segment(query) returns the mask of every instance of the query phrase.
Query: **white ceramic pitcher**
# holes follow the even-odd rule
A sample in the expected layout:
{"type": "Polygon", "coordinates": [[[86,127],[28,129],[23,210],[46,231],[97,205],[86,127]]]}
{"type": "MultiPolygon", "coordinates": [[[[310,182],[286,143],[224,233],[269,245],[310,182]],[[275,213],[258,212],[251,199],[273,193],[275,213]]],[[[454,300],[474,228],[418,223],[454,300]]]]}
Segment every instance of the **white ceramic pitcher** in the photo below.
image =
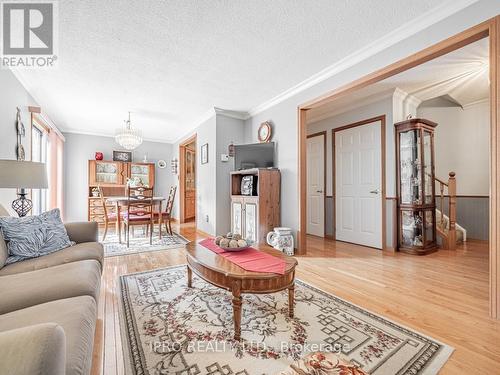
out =
{"type": "Polygon", "coordinates": [[[267,243],[272,246],[276,249],[281,251],[288,255],[294,255],[294,241],[292,232],[291,228],[281,227],[275,227],[273,232],[269,232],[267,235],[267,243]]]}

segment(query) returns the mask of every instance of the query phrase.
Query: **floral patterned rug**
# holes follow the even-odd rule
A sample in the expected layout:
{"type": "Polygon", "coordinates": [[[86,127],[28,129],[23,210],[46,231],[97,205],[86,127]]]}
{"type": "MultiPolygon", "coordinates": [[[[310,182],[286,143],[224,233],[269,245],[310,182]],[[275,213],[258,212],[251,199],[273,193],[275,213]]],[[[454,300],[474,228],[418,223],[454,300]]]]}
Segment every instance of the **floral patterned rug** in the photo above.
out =
{"type": "Polygon", "coordinates": [[[354,370],[350,372],[341,372],[328,366],[309,371],[299,370],[300,375],[355,374],[356,367],[367,373],[380,375],[403,374],[437,374],[453,351],[451,347],[402,326],[297,280],[295,290],[295,318],[288,318],[287,292],[259,295],[244,294],[243,298],[242,339],[240,343],[234,341],[231,296],[229,292],[213,286],[193,275],[193,288],[187,288],[186,265],[121,276],[121,323],[124,354],[129,365],[128,374],[208,374],[212,375],[249,374],[275,374],[294,367],[294,363],[312,353],[334,353],[351,365],[354,370]]]}
{"type": "Polygon", "coordinates": [[[130,245],[128,248],[126,244],[126,238],[122,232],[122,243],[118,243],[118,236],[113,233],[107,235],[106,239],[103,243],[105,257],[133,254],[136,253],[163,250],[177,248],[183,248],[189,241],[181,235],[174,233],[170,235],[162,232],[162,239],[159,239],[159,234],[157,230],[153,234],[153,244],[150,245],[149,240],[149,236],[146,236],[140,228],[138,228],[135,236],[130,235],[130,245]]]}

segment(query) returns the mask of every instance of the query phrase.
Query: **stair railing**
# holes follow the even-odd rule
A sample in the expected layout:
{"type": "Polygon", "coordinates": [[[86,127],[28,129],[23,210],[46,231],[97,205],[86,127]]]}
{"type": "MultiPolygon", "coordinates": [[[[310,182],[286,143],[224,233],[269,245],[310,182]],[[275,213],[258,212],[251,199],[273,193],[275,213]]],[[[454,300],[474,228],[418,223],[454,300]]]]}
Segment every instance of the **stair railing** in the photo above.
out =
{"type": "Polygon", "coordinates": [[[439,182],[439,207],[441,213],[440,224],[443,233],[445,230],[445,223],[443,207],[444,207],[445,189],[447,190],[448,201],[448,205],[449,227],[447,235],[447,243],[445,247],[453,251],[456,247],[456,204],[457,200],[456,195],[456,183],[455,172],[450,172],[449,177],[447,182],[435,177],[435,181],[439,182]]]}

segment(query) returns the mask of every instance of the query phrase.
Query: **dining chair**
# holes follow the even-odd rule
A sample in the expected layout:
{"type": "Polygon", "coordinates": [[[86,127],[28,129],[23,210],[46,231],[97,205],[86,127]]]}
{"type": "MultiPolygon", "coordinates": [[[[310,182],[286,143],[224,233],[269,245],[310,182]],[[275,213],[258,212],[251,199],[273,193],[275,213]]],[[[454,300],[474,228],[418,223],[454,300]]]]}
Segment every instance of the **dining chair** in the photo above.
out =
{"type": "Polygon", "coordinates": [[[147,227],[149,232],[150,242],[149,240],[151,246],[154,227],[153,214],[153,188],[141,187],[128,187],[127,204],[127,211],[123,218],[123,222],[126,230],[127,246],[129,248],[130,227],[138,225],[147,227]]]}
{"type": "Polygon", "coordinates": [[[161,212],[161,222],[160,219],[160,212],[154,212],[155,223],[157,221],[159,225],[159,230],[161,234],[161,224],[163,223],[165,224],[165,228],[168,234],[171,235],[173,234],[171,226],[172,212],[177,186],[171,186],[168,197],[166,205],[165,211],[161,212]]]}
{"type": "Polygon", "coordinates": [[[101,186],[97,186],[99,197],[99,199],[101,206],[103,214],[104,224],[104,232],[102,241],[105,241],[107,235],[108,229],[110,223],[116,223],[117,219],[117,217],[116,213],[109,213],[106,204],[106,200],[103,193],[101,186]]]}

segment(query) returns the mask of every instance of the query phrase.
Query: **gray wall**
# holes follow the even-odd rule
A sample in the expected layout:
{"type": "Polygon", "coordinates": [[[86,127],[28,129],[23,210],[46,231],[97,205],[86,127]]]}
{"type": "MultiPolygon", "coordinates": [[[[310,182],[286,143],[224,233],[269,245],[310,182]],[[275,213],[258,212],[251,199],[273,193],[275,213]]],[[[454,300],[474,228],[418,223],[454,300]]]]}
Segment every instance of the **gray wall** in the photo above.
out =
{"type": "MultiPolygon", "coordinates": [[[[112,150],[122,150],[112,137],[108,137],[68,133],[64,133],[66,140],[64,151],[64,195],[65,221],[87,221],[88,173],[88,159],[94,159],[96,151],[104,152],[104,160],[112,160],[112,150]]],[[[167,168],[161,169],[156,166],[155,173],[155,194],[167,197],[171,185],[175,183],[174,177],[171,172],[170,163],[172,156],[172,145],[170,144],[144,141],[137,149],[133,151],[133,161],[142,161],[146,153],[150,162],[156,162],[161,159],[167,161],[167,168]]]]}
{"type": "Polygon", "coordinates": [[[481,0],[428,28],[394,45],[375,55],[370,57],[335,75],[255,115],[246,121],[247,128],[245,132],[247,142],[254,142],[257,138],[257,130],[261,122],[269,120],[274,123],[274,141],[278,142],[277,159],[277,166],[281,169],[282,175],[282,225],[298,230],[299,224],[298,168],[297,107],[302,103],[315,98],[397,61],[458,33],[492,17],[500,12],[500,2],[495,0],[481,0]]]}
{"type": "Polygon", "coordinates": [[[218,114],[216,127],[217,137],[216,164],[217,162],[216,181],[216,234],[223,234],[229,232],[231,227],[230,184],[230,172],[234,170],[234,158],[229,158],[228,162],[221,162],[221,154],[228,154],[228,145],[232,142],[236,144],[244,143],[244,121],[228,117],[218,114]]]}
{"type": "MultiPolygon", "coordinates": [[[[459,196],[457,199],[456,209],[457,213],[457,223],[467,230],[467,239],[488,240],[489,238],[489,197],[479,196],[459,196]]],[[[449,214],[448,205],[448,198],[445,197],[443,210],[447,216],[449,214]]],[[[436,204],[438,209],[440,209],[440,198],[436,196],[436,204]]]]}
{"type": "MultiPolygon", "coordinates": [[[[26,136],[21,140],[26,152],[26,159],[30,160],[31,140],[31,131],[30,133],[31,119],[30,114],[28,110],[28,106],[38,106],[35,101],[13,74],[10,70],[0,69],[0,159],[16,159],[16,146],[17,142],[16,123],[16,107],[21,108],[21,117],[26,129],[26,136]]],[[[4,189],[0,188],[0,204],[7,208],[11,214],[15,214],[11,207],[12,201],[17,198],[15,189],[4,189]]]]}

